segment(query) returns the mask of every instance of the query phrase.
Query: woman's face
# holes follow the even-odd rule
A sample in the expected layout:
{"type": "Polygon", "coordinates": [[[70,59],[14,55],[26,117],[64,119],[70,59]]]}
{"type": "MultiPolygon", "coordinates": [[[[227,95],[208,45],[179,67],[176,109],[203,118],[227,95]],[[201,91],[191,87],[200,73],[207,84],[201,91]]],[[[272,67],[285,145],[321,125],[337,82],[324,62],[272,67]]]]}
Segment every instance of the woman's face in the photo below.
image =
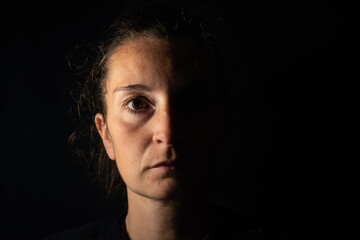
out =
{"type": "Polygon", "coordinates": [[[105,97],[106,103],[106,117],[98,113],[95,118],[96,124],[110,159],[115,160],[128,191],[153,199],[172,199],[186,196],[206,188],[210,183],[212,175],[212,165],[223,142],[219,135],[220,119],[220,86],[216,83],[213,59],[209,51],[197,44],[185,39],[166,40],[153,37],[147,37],[128,42],[118,47],[109,60],[105,97]]]}

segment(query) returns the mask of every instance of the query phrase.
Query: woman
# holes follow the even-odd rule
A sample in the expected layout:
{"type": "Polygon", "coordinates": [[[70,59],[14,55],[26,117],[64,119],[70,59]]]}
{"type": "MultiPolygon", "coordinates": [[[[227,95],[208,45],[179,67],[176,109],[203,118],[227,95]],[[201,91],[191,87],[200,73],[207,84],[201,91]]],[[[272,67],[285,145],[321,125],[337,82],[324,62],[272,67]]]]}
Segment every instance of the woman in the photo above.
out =
{"type": "MultiPolygon", "coordinates": [[[[79,101],[79,111],[90,110],[91,119],[84,118],[82,128],[86,125],[86,121],[91,122],[89,132],[96,129],[100,142],[99,147],[89,149],[91,156],[98,159],[98,171],[103,175],[109,191],[120,191],[125,186],[128,206],[126,213],[117,218],[93,223],[57,234],[46,239],[148,239],[250,239],[263,236],[248,220],[243,220],[213,206],[209,202],[218,157],[221,152],[226,130],[222,117],[222,93],[221,64],[216,45],[216,38],[212,31],[217,19],[211,22],[212,16],[198,8],[192,10],[156,7],[152,5],[135,3],[126,7],[110,28],[110,34],[104,43],[99,46],[100,53],[88,79],[83,86],[83,92],[79,101]]],[[[96,137],[89,139],[96,142],[96,137]]]]}

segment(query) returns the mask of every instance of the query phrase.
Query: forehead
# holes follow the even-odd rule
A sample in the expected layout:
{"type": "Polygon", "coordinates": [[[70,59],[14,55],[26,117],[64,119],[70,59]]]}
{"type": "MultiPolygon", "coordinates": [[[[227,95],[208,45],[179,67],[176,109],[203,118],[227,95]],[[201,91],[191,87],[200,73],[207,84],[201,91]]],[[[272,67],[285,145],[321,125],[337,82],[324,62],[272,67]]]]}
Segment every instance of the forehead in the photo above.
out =
{"type": "Polygon", "coordinates": [[[121,85],[144,84],[153,87],[165,86],[173,89],[182,88],[193,84],[214,81],[214,61],[210,51],[200,44],[200,43],[189,38],[173,38],[167,39],[152,37],[146,37],[127,42],[117,47],[111,56],[108,63],[108,74],[106,86],[108,91],[121,85]]]}

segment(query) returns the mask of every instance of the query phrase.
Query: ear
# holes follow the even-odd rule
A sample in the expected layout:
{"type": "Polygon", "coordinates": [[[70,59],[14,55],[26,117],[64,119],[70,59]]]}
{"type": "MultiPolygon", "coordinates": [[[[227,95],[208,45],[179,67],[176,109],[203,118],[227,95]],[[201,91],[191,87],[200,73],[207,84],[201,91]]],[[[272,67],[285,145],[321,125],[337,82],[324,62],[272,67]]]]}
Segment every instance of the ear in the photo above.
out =
{"type": "Polygon", "coordinates": [[[103,115],[99,113],[97,113],[95,117],[95,121],[96,127],[101,137],[106,151],[108,155],[111,160],[115,160],[115,155],[114,148],[111,136],[108,130],[107,124],[105,120],[103,115]]]}

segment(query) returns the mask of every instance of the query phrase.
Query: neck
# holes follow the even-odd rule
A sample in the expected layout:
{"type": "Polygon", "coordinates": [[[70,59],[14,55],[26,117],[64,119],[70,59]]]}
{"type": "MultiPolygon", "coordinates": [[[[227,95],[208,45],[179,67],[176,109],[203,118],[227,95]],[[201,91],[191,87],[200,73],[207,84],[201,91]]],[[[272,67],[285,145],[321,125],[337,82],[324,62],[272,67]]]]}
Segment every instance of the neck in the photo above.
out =
{"type": "Polygon", "coordinates": [[[212,212],[209,204],[203,204],[207,201],[198,197],[176,200],[156,200],[144,197],[129,191],[128,192],[128,212],[125,220],[128,233],[131,239],[135,240],[140,239],[146,239],[150,240],[154,239],[158,240],[193,239],[203,239],[209,231],[209,227],[212,217],[212,212]]]}

